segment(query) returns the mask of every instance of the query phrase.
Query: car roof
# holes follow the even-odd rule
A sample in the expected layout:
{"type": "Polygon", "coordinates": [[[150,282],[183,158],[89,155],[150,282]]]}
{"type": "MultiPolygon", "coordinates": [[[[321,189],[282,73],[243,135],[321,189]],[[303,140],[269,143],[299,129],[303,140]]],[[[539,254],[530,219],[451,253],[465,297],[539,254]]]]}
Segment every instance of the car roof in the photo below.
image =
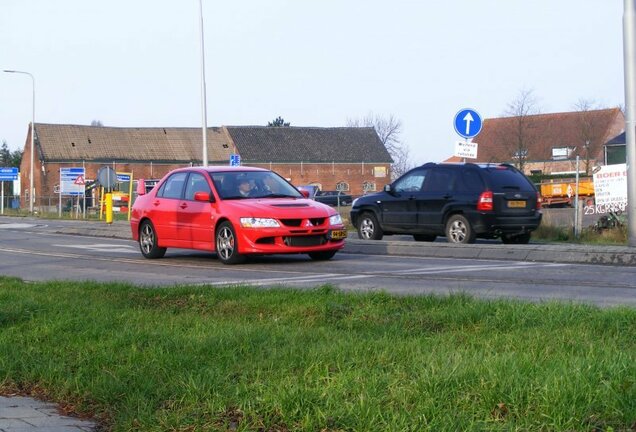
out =
{"type": "Polygon", "coordinates": [[[430,162],[425,164],[421,166],[429,168],[436,166],[447,166],[452,167],[469,166],[473,166],[484,169],[487,168],[506,167],[513,168],[515,167],[511,165],[506,163],[488,163],[456,162],[442,162],[440,163],[430,162]]]}
{"type": "Polygon", "coordinates": [[[189,171],[193,170],[200,171],[205,171],[213,173],[216,172],[265,172],[270,171],[264,168],[245,166],[209,166],[205,167],[201,166],[194,166],[192,167],[185,167],[176,169],[170,172],[189,171]]]}

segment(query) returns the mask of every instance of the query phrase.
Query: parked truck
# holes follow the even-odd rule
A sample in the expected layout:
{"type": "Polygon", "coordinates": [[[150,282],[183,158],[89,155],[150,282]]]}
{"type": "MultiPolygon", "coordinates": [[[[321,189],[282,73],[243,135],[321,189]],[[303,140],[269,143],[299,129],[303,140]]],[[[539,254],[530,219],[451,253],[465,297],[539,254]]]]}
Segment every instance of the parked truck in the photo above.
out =
{"type": "MultiPolygon", "coordinates": [[[[540,183],[540,191],[542,198],[542,207],[569,207],[573,205],[576,194],[576,179],[554,179],[540,183]]],[[[579,182],[578,193],[579,199],[587,200],[594,197],[594,186],[592,177],[580,177],[579,182]]]]}

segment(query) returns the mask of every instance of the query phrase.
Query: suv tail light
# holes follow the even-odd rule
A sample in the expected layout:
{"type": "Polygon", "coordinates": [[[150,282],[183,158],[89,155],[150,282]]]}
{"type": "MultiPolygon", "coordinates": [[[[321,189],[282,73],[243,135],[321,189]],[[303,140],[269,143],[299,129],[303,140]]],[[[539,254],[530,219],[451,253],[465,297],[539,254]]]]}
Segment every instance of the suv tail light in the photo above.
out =
{"type": "Polygon", "coordinates": [[[540,210],[542,207],[542,197],[540,193],[538,191],[537,194],[537,199],[536,206],[536,210],[540,210]]]}
{"type": "Polygon", "coordinates": [[[484,191],[479,197],[477,205],[477,210],[480,211],[492,211],[493,209],[493,195],[492,191],[484,191]]]}

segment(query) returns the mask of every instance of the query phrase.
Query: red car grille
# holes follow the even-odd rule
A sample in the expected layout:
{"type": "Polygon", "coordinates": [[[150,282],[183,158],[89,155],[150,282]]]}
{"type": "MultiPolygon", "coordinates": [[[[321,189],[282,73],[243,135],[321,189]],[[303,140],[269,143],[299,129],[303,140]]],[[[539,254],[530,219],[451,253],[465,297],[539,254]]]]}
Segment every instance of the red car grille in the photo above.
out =
{"type": "Polygon", "coordinates": [[[303,228],[314,226],[321,226],[325,222],[326,218],[312,218],[310,219],[281,219],[281,221],[285,226],[292,227],[305,227],[303,228]],[[303,224],[303,221],[307,221],[312,225],[307,225],[303,224]]]}

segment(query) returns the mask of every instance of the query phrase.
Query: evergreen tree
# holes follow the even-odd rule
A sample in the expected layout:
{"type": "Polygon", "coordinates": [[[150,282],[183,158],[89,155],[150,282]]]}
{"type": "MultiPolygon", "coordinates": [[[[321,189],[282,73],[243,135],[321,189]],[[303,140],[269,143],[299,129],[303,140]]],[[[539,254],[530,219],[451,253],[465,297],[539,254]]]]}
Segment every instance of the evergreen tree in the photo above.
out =
{"type": "Polygon", "coordinates": [[[270,122],[269,121],[267,127],[288,127],[290,126],[290,122],[285,122],[283,118],[280,116],[279,115],[276,119],[270,122]]]}

